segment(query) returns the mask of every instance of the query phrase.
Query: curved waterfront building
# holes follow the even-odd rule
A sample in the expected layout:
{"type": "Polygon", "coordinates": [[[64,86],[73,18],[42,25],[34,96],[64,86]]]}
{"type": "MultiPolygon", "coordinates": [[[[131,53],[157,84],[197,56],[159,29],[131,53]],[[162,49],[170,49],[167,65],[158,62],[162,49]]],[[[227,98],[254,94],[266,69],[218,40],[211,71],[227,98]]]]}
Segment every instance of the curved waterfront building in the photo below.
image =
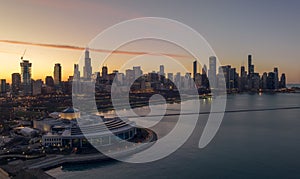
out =
{"type": "Polygon", "coordinates": [[[45,146],[71,147],[75,147],[79,148],[90,147],[89,140],[93,145],[100,146],[106,146],[118,143],[123,140],[128,140],[132,138],[137,134],[134,122],[126,121],[120,120],[122,119],[115,117],[117,118],[104,119],[107,121],[94,124],[84,125],[79,127],[77,123],[72,123],[65,125],[56,125],[52,127],[51,131],[42,137],[42,144],[45,146]]]}
{"type": "MultiPolygon", "coordinates": [[[[80,126],[76,120],[81,116],[78,110],[70,107],[61,112],[61,118],[57,119],[52,119],[50,130],[45,130],[46,134],[42,136],[42,143],[44,146],[67,147],[72,147],[82,148],[91,146],[90,143],[91,143],[95,146],[106,146],[121,142],[122,141],[131,139],[136,135],[137,131],[134,122],[127,120],[121,119],[117,117],[111,118],[106,118],[103,116],[92,115],[84,116],[84,120],[80,119],[78,121],[84,121],[84,123],[80,122],[80,126]]],[[[36,125],[36,128],[40,128],[40,130],[45,128],[43,120],[41,121],[35,121],[36,125]],[[39,127],[37,127],[39,123],[39,127]]]]}

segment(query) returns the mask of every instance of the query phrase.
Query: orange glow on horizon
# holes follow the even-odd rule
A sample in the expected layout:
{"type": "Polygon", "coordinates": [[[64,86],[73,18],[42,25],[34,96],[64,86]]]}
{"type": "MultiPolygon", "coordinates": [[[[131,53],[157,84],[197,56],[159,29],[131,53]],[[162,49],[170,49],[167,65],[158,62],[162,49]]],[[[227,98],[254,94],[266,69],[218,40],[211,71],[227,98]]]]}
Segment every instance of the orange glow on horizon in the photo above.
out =
{"type": "MultiPolygon", "coordinates": [[[[55,63],[60,63],[62,66],[62,80],[67,81],[69,77],[73,75],[73,64],[78,63],[79,60],[85,49],[84,47],[74,46],[70,45],[48,44],[28,42],[4,40],[0,40],[0,59],[12,59],[9,64],[4,60],[0,60],[0,79],[6,79],[7,83],[11,83],[11,73],[20,73],[20,68],[19,63],[24,49],[28,49],[25,55],[24,59],[28,59],[33,64],[32,71],[32,78],[36,80],[36,79],[40,79],[44,80],[46,76],[53,76],[53,69],[55,63]],[[36,60],[38,59],[44,59],[42,60],[36,60]]],[[[167,56],[175,58],[190,59],[190,57],[186,55],[175,54],[167,53],[158,54],[146,52],[132,51],[117,50],[112,52],[112,51],[105,49],[89,49],[92,51],[102,53],[113,53],[117,58],[117,55],[125,56],[137,56],[146,54],[151,56],[167,56]]],[[[291,75],[289,71],[282,70],[281,66],[279,66],[280,72],[285,72],[287,76],[288,83],[299,83],[299,78],[297,78],[297,74],[291,75]]],[[[261,74],[265,71],[272,71],[273,67],[269,65],[271,64],[261,62],[260,66],[256,65],[256,70],[261,74]]],[[[109,64],[109,72],[112,72],[114,70],[118,70],[120,64],[109,64]]],[[[239,73],[240,64],[231,64],[232,66],[237,68],[237,72],[239,73]]],[[[187,70],[191,72],[192,68],[192,64],[187,66],[187,70]]],[[[102,67],[98,67],[98,69],[93,69],[93,71],[100,71],[102,67]]],[[[223,63],[223,65],[229,64],[231,63],[223,63]]],[[[259,63],[254,61],[255,65],[259,63]]]]}

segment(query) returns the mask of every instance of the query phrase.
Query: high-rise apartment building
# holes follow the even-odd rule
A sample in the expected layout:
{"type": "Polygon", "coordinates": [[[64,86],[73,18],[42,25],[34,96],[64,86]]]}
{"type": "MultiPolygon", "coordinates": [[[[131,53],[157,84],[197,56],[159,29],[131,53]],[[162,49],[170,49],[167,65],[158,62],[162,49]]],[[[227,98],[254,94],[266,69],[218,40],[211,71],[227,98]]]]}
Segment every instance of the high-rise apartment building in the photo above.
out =
{"type": "Polygon", "coordinates": [[[31,63],[27,60],[22,60],[21,64],[20,62],[21,70],[21,84],[22,90],[24,95],[30,95],[32,94],[31,77],[31,73],[32,63],[31,63]]]}
{"type": "Polygon", "coordinates": [[[195,79],[197,72],[197,61],[196,59],[193,63],[193,78],[195,81],[195,79]]]}
{"type": "Polygon", "coordinates": [[[210,58],[209,56],[209,67],[208,76],[211,89],[212,88],[216,88],[217,83],[216,72],[216,58],[215,56],[211,56],[210,58]]]}
{"type": "Polygon", "coordinates": [[[17,95],[21,89],[21,75],[18,73],[13,73],[12,76],[12,81],[11,79],[12,83],[11,85],[12,91],[12,93],[15,95],[17,95]]]}
{"type": "Polygon", "coordinates": [[[79,80],[80,78],[80,74],[79,65],[78,64],[74,64],[74,69],[73,80],[79,80]]]}
{"type": "Polygon", "coordinates": [[[62,80],[62,68],[60,64],[58,63],[56,63],[54,67],[54,73],[53,71],[54,81],[54,85],[60,85],[62,80]]]}

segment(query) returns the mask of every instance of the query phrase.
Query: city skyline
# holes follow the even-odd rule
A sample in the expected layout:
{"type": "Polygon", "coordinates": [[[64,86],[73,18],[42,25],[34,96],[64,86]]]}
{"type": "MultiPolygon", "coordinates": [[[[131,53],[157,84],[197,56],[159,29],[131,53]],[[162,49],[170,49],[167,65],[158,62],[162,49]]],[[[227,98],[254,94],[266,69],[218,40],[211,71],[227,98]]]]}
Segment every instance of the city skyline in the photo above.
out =
{"type": "MultiPolygon", "coordinates": [[[[105,68],[107,74],[111,74],[117,72],[125,74],[127,70],[131,70],[129,68],[122,70],[124,71],[119,71],[119,69],[115,69],[109,68],[106,64],[96,70],[92,70],[91,64],[92,62],[92,58],[90,58],[90,53],[88,47],[83,54],[85,54],[84,59],[84,66],[82,67],[78,64],[73,64],[73,72],[66,77],[62,78],[62,72],[63,74],[62,66],[59,62],[54,64],[54,70],[52,71],[52,75],[45,75],[40,78],[31,78],[32,74],[32,65],[31,61],[23,59],[23,55],[21,58],[22,62],[20,63],[21,67],[21,72],[12,72],[8,79],[0,77],[0,79],[4,79],[7,83],[11,84],[13,80],[13,75],[17,74],[22,76],[21,82],[26,81],[26,83],[31,84],[29,79],[36,80],[43,80],[46,82],[48,80],[44,80],[48,77],[52,77],[54,81],[54,85],[59,85],[63,81],[68,81],[70,77],[75,77],[75,79],[81,78],[87,80],[91,80],[92,76],[98,73],[102,73],[103,76],[103,71],[100,71],[105,68]],[[26,64],[26,74],[22,75],[24,71],[24,64],[26,64]]],[[[216,83],[216,75],[219,74],[222,67],[230,66],[236,69],[237,73],[241,78],[245,72],[250,74],[254,73],[258,73],[260,75],[264,74],[276,69],[281,68],[277,66],[269,67],[270,71],[265,71],[261,73],[255,70],[252,57],[252,54],[247,54],[247,71],[245,71],[246,66],[242,65],[238,67],[236,67],[230,64],[223,65],[223,64],[219,66],[219,69],[217,69],[217,63],[216,65],[217,58],[214,56],[209,57],[209,64],[204,64],[202,67],[196,59],[191,65],[187,73],[191,73],[191,77],[195,78],[196,74],[204,74],[204,73],[208,76],[212,76],[213,83],[216,83]],[[239,69],[241,69],[241,72],[239,73],[239,69]],[[245,69],[243,73],[242,70],[245,69]],[[209,68],[206,67],[209,66],[209,68]]],[[[169,73],[174,74],[179,73],[186,74],[179,71],[165,71],[165,64],[161,63],[157,68],[158,69],[153,69],[149,71],[142,71],[141,66],[137,65],[130,66],[134,70],[138,68],[141,72],[141,74],[153,73],[154,72],[167,77],[169,73]]],[[[283,74],[287,74],[284,71],[283,74]]]]}
{"type": "Polygon", "coordinates": [[[239,178],[300,178],[299,166],[300,104],[300,22],[300,0],[184,0],[109,0],[0,0],[0,175],[0,179],[21,178],[122,178],[239,178]]]}
{"type": "MultiPolygon", "coordinates": [[[[299,1],[291,1],[287,3],[280,1],[272,1],[256,2],[240,1],[212,2],[202,1],[176,2],[172,8],[167,6],[168,2],[109,2],[87,1],[61,2],[56,0],[49,2],[42,2],[31,0],[26,2],[16,0],[3,2],[0,17],[3,23],[0,31],[2,35],[0,39],[0,77],[9,79],[12,72],[19,72],[18,67],[9,65],[5,62],[18,63],[23,51],[27,49],[25,58],[35,64],[32,75],[35,80],[53,74],[52,69],[45,68],[45,64],[54,64],[59,62],[64,68],[62,77],[65,81],[73,72],[72,64],[78,63],[85,47],[92,38],[105,29],[110,26],[128,19],[149,16],[159,16],[177,20],[190,26],[203,35],[213,48],[222,65],[231,64],[237,67],[248,62],[245,56],[249,53],[253,54],[258,67],[256,71],[260,73],[270,70],[268,66],[280,66],[281,71],[285,71],[288,78],[288,83],[300,83],[299,61],[298,48],[300,27],[298,21],[299,14],[297,9],[299,1]],[[65,45],[80,47],[76,50],[67,49],[65,45]],[[107,17],[96,21],[92,20],[94,16],[107,17]],[[54,44],[55,48],[43,46],[41,44],[54,44]],[[26,43],[7,43],[6,40],[26,43]],[[149,8],[160,4],[160,8],[149,8]],[[41,45],[29,45],[34,42],[41,45]],[[78,13],[86,11],[90,13],[78,13]],[[16,1],[19,6],[15,6],[16,1]]],[[[135,51],[144,51],[137,47],[135,51]]]]}
{"type": "MultiPolygon", "coordinates": [[[[67,63],[65,71],[62,71],[61,77],[63,81],[64,81],[68,80],[69,76],[73,76],[73,69],[71,68],[75,63],[71,65],[67,63]]],[[[88,71],[86,75],[84,72],[84,66],[79,68],[79,70],[83,72],[82,74],[88,76],[90,76],[99,70],[101,68],[95,68],[98,70],[92,70],[92,68],[91,64],[93,63],[92,59],[89,57],[87,57],[91,60],[84,65],[90,65],[90,69],[88,71]]],[[[62,45],[57,47],[46,47],[47,45],[44,46],[47,48],[63,48],[75,50],[81,50],[81,52],[84,51],[84,55],[85,57],[86,49],[82,47],[74,47],[66,45],[62,45]]],[[[51,75],[52,71],[49,75],[48,73],[45,75],[46,74],[32,75],[35,76],[33,79],[40,79],[45,77],[51,75]]],[[[300,82],[300,81],[295,81],[287,79],[287,83],[290,84],[299,84],[300,82]]],[[[179,57],[187,59],[191,57],[178,54],[167,54],[170,55],[179,56],[179,57]]],[[[139,55],[139,52],[136,51],[128,51],[128,55],[139,55]]],[[[242,64],[240,64],[240,66],[244,66],[246,61],[249,65],[249,58],[242,58],[244,59],[242,64]]],[[[9,74],[10,75],[1,73],[3,77],[12,75],[10,74],[13,73],[18,73],[18,71],[14,71],[16,72],[12,72],[9,74]]],[[[118,52],[119,51],[113,53],[116,54],[122,54],[127,53],[126,51],[122,51],[118,52]]],[[[66,64],[63,59],[61,62],[55,61],[55,64],[66,64]]],[[[256,70],[258,71],[255,71],[261,74],[262,74],[267,71],[256,70]]],[[[186,70],[190,71],[194,70],[192,66],[191,66],[186,70]]],[[[7,82],[11,82],[11,78],[2,78],[7,80],[7,82]]],[[[150,54],[151,56],[150,52],[140,52],[141,53],[150,54]]],[[[23,60],[23,55],[27,53],[23,53],[24,54],[19,56],[21,56],[21,60],[23,60]]],[[[112,73],[114,69],[109,69],[109,72],[112,73]]],[[[101,53],[101,50],[97,49],[94,50],[97,51],[101,53]]],[[[48,71],[49,69],[44,68],[43,71],[48,71]]],[[[251,67],[247,66],[247,67],[248,72],[251,67]]],[[[269,67],[265,67],[264,69],[268,70],[269,67]]],[[[258,64],[258,69],[262,69],[258,64]]],[[[224,66],[229,64],[220,64],[224,66]]],[[[287,75],[290,72],[286,72],[287,75]]],[[[300,80],[300,78],[295,78],[299,80],[300,80]]],[[[25,52],[26,52],[27,48],[26,47],[25,52]]],[[[274,66],[278,66],[280,65],[276,65],[274,66]]],[[[34,74],[34,70],[33,73],[31,74],[34,74]]],[[[0,78],[2,79],[1,75],[0,78]]],[[[79,60],[78,59],[77,64],[79,60]]]]}
{"type": "MultiPolygon", "coordinates": [[[[144,65],[140,65],[135,63],[129,63],[122,67],[122,69],[118,68],[107,68],[107,64],[101,64],[104,66],[93,68],[97,70],[93,70],[92,63],[93,61],[90,54],[91,50],[99,53],[99,49],[91,49],[87,48],[84,50],[84,54],[80,61],[81,65],[77,64],[74,64],[73,73],[69,74],[63,78],[62,76],[63,72],[62,68],[61,63],[55,63],[54,68],[53,75],[45,75],[39,78],[31,78],[32,74],[32,63],[29,62],[29,60],[23,60],[26,50],[24,52],[20,59],[22,60],[21,67],[21,73],[23,73],[23,69],[22,64],[29,63],[30,67],[27,71],[31,72],[24,76],[34,80],[43,80],[47,81],[45,77],[53,77],[55,85],[59,85],[63,81],[69,81],[71,77],[75,76],[75,80],[76,79],[82,78],[86,80],[91,80],[92,76],[96,76],[102,70],[99,70],[105,66],[107,73],[115,73],[116,70],[122,73],[126,73],[129,68],[127,67],[133,68],[133,69],[137,67],[142,68],[140,66],[147,67],[148,71],[144,71],[149,73],[154,72],[153,65],[149,67],[144,65]]],[[[252,54],[247,54],[247,71],[245,70],[246,68],[244,64],[236,68],[231,64],[221,65],[217,67],[217,57],[213,56],[209,57],[208,64],[204,64],[200,61],[195,60],[192,65],[190,64],[183,67],[187,68],[187,71],[170,71],[166,70],[168,74],[171,73],[178,73],[178,72],[183,74],[190,73],[194,80],[198,71],[206,74],[211,77],[211,85],[216,87],[217,81],[217,75],[221,69],[224,71],[224,67],[232,68],[237,75],[241,77],[243,76],[245,72],[251,74],[257,74],[257,78],[260,78],[260,74],[263,74],[270,71],[270,66],[268,71],[259,72],[255,70],[258,68],[252,64],[252,54]],[[240,73],[238,73],[240,67],[241,69],[240,73]],[[209,67],[207,70],[207,65],[209,67]],[[200,66],[197,65],[200,64],[200,66]]],[[[166,73],[164,73],[165,67],[163,67],[168,65],[159,61],[160,65],[158,73],[167,77],[166,73]]],[[[177,54],[168,54],[191,60],[188,55],[183,55],[181,56],[177,54]]],[[[14,80],[12,75],[11,78],[5,79],[5,82],[10,83],[14,80]]],[[[277,69],[277,81],[279,81],[280,77],[278,77],[278,66],[274,66],[273,69],[277,69]]],[[[152,55],[150,53],[150,58],[156,56],[160,57],[160,54],[156,54],[152,55]]],[[[118,53],[127,53],[123,50],[115,52],[118,53]]],[[[285,84],[286,82],[289,84],[286,79],[285,73],[284,72],[285,84]]],[[[138,52],[129,52],[133,54],[138,52]]],[[[28,83],[29,87],[31,85],[29,81],[28,83]]],[[[0,79],[3,79],[0,75],[0,79]]],[[[24,77],[22,74],[22,79],[24,77]]],[[[146,54],[146,52],[142,52],[146,54]]],[[[14,72],[13,74],[18,72],[14,72]]]]}
{"type": "Polygon", "coordinates": [[[114,69],[110,73],[107,65],[103,65],[99,71],[97,70],[92,71],[90,52],[86,47],[84,57],[83,75],[80,75],[80,64],[74,64],[73,75],[68,77],[67,81],[62,81],[62,67],[60,63],[54,63],[53,76],[46,76],[41,79],[31,79],[32,65],[29,60],[25,60],[21,57],[22,62],[20,63],[21,73],[12,73],[11,78],[12,84],[7,83],[7,79],[1,79],[1,88],[0,92],[4,96],[9,94],[10,91],[13,96],[23,95],[27,96],[54,93],[52,92],[72,93],[72,82],[75,81],[75,94],[81,91],[79,84],[83,84],[87,82],[94,82],[96,86],[101,84],[110,86],[114,83],[119,87],[129,85],[137,90],[145,91],[157,90],[184,89],[188,90],[194,87],[199,90],[203,90],[207,93],[214,89],[227,89],[227,92],[263,92],[286,91],[287,77],[285,73],[280,73],[279,67],[273,67],[273,71],[268,71],[261,74],[256,71],[256,66],[251,54],[247,55],[248,63],[248,72],[244,65],[237,68],[230,65],[226,65],[218,66],[217,61],[217,57],[211,55],[207,64],[201,64],[196,59],[191,63],[193,71],[186,71],[183,73],[180,71],[165,71],[165,64],[161,64],[157,66],[158,70],[143,71],[142,66],[134,65],[121,71],[114,69]],[[137,87],[135,83],[140,83],[137,87]],[[43,85],[45,80],[45,85],[43,85]]]}

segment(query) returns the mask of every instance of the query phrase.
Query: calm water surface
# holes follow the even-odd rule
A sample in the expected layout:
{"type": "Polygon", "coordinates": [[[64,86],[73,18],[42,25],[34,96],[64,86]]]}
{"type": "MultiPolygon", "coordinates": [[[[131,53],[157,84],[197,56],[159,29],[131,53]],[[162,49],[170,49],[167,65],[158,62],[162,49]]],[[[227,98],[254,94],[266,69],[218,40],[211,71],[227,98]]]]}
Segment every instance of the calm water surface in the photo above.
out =
{"type": "MultiPolygon", "coordinates": [[[[273,110],[230,113],[226,113],[218,133],[209,145],[203,149],[198,149],[198,144],[202,131],[204,125],[208,116],[207,114],[201,114],[195,130],[189,140],[178,150],[168,157],[155,162],[143,164],[131,164],[114,161],[101,162],[89,164],[73,165],[68,165],[61,168],[53,169],[47,172],[57,178],[140,178],[300,178],[300,109],[273,110]]],[[[228,95],[227,110],[248,109],[264,109],[288,107],[300,107],[300,94],[248,95],[228,95]]],[[[202,111],[209,110],[209,100],[203,101],[202,111]]],[[[176,117],[170,116],[164,121],[171,125],[176,117]]],[[[158,136],[163,135],[164,129],[158,129],[158,136]]],[[[170,113],[174,112],[178,106],[174,105],[173,110],[167,111],[170,113]]]]}

